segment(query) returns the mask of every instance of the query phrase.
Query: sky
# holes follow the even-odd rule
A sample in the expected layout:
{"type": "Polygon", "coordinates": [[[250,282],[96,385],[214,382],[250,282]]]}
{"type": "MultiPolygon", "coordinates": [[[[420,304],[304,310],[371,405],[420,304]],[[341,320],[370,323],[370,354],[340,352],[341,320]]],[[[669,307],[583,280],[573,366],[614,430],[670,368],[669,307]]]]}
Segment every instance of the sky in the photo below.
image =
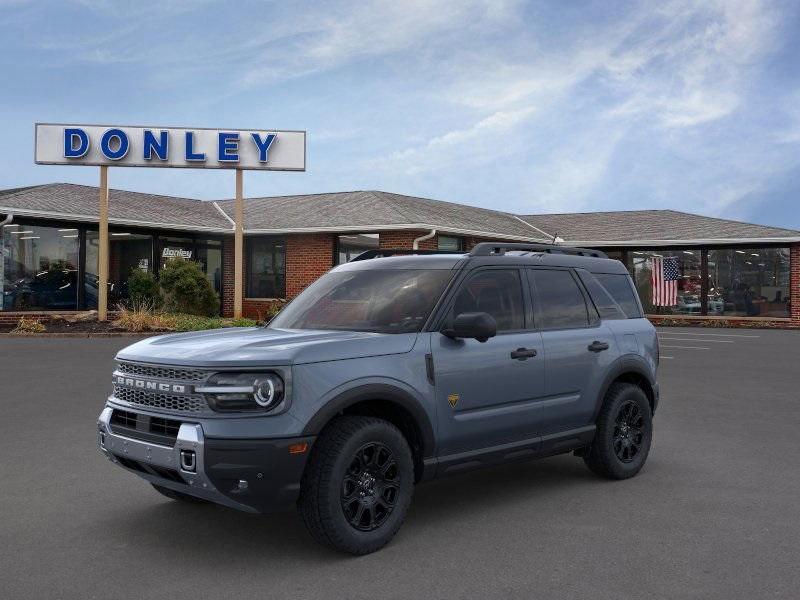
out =
{"type": "MultiPolygon", "coordinates": [[[[60,181],[97,185],[98,169],[33,164],[33,122],[55,122],[255,129],[300,129],[308,131],[308,170],[304,173],[245,172],[246,197],[373,189],[439,199],[523,214],[665,208],[800,229],[800,3],[790,0],[617,1],[415,0],[340,2],[255,2],[63,0],[55,2],[0,0],[0,189],[60,181]]],[[[110,185],[114,188],[207,199],[229,198],[234,192],[234,173],[212,170],[111,168],[110,185]]]]}

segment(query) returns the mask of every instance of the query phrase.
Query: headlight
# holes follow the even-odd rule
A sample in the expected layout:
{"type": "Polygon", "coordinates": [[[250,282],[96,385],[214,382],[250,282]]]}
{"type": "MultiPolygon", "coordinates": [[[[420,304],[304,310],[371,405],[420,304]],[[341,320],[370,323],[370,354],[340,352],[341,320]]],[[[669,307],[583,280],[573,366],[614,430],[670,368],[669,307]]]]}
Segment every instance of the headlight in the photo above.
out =
{"type": "Polygon", "coordinates": [[[195,391],[204,394],[211,408],[218,411],[267,411],[279,405],[284,396],[284,382],[276,373],[217,373],[208,379],[204,386],[198,387],[195,391]]]}

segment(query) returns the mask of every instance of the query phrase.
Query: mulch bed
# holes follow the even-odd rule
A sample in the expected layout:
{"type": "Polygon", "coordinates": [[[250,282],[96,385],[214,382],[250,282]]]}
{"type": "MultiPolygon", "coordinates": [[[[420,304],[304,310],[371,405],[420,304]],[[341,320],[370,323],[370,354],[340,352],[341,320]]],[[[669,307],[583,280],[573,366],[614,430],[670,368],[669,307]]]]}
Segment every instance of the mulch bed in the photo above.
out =
{"type": "MultiPolygon", "coordinates": [[[[108,321],[102,322],[94,320],[90,320],[71,322],[61,319],[54,319],[44,322],[47,331],[40,334],[27,334],[30,335],[39,335],[72,333],[79,334],[105,334],[112,333],[121,334],[130,333],[123,329],[114,326],[112,321],[108,321]]],[[[0,333],[9,333],[14,329],[16,325],[13,324],[9,325],[0,325],[0,333]]],[[[149,332],[147,333],[154,334],[159,332],[149,332]]]]}

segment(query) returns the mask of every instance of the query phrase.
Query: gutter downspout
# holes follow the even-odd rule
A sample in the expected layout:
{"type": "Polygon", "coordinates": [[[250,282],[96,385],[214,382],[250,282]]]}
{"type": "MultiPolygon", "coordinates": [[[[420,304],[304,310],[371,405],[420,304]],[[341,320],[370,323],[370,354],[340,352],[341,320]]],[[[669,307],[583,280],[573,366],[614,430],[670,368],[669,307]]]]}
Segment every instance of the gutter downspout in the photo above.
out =
{"type": "Polygon", "coordinates": [[[415,250],[419,250],[419,243],[430,239],[434,237],[437,233],[437,229],[432,229],[429,233],[417,238],[413,240],[412,249],[415,250]]]}
{"type": "Polygon", "coordinates": [[[6,217],[0,222],[0,226],[6,225],[12,223],[14,216],[13,214],[9,213],[8,213],[6,217]]]}

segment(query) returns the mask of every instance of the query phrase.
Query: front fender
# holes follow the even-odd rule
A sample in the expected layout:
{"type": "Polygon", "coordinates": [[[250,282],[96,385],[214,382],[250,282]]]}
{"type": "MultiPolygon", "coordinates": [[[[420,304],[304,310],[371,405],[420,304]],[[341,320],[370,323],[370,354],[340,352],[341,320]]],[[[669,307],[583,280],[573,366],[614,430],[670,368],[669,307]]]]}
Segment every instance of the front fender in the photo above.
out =
{"type": "Polygon", "coordinates": [[[405,409],[416,421],[423,441],[424,454],[423,458],[429,458],[435,454],[435,439],[431,416],[425,408],[422,400],[413,389],[397,381],[361,381],[353,382],[345,389],[340,388],[331,392],[330,396],[323,400],[319,409],[307,422],[302,435],[318,435],[328,422],[347,408],[363,401],[372,400],[382,400],[394,403],[405,409]]]}

